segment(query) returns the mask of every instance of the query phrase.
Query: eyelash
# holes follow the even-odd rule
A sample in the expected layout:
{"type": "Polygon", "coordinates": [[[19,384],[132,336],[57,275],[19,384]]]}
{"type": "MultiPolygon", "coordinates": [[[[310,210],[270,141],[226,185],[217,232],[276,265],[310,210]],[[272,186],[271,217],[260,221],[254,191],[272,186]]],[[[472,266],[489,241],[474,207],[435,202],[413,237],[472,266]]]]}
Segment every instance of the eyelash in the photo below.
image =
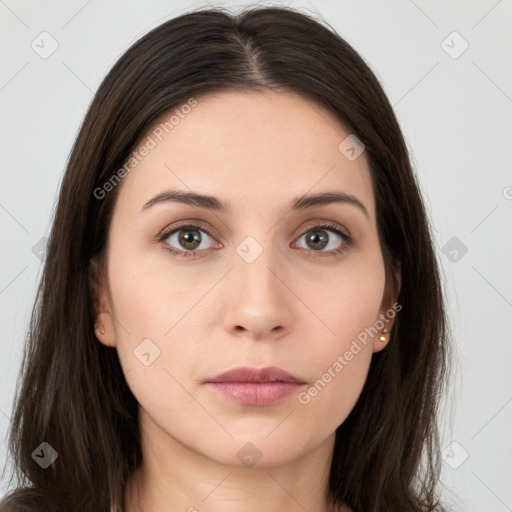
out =
{"type": "MultiPolygon", "coordinates": [[[[335,256],[343,252],[351,246],[353,242],[353,238],[341,230],[335,224],[323,222],[312,226],[298,237],[300,238],[309,232],[312,231],[324,228],[329,231],[332,231],[343,239],[344,241],[341,248],[329,251],[307,251],[312,253],[312,257],[324,257],[335,256]]],[[[170,236],[175,233],[185,229],[192,230],[198,230],[203,231],[210,237],[214,239],[213,235],[205,227],[198,223],[199,224],[183,224],[178,226],[174,226],[170,229],[164,232],[158,239],[159,242],[163,242],[170,236]]],[[[172,249],[169,245],[164,243],[164,249],[174,256],[183,257],[197,257],[200,251],[179,251],[172,249]]]]}

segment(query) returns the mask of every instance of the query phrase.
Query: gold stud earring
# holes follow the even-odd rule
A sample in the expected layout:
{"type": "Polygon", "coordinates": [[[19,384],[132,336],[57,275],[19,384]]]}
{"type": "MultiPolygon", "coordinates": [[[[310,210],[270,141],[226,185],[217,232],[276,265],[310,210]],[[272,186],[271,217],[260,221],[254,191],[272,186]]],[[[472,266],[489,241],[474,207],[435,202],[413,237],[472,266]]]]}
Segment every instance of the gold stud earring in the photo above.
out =
{"type": "Polygon", "coordinates": [[[379,337],[379,341],[384,342],[386,342],[386,338],[385,334],[387,334],[389,332],[385,327],[382,331],[382,335],[379,337]]]}

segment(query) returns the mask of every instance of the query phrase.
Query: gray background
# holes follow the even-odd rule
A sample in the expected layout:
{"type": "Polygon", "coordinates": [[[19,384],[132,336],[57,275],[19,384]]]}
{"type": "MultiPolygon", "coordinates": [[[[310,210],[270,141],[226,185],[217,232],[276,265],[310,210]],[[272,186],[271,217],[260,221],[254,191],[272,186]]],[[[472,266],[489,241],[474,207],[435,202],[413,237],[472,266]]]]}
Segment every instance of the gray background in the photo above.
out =
{"type": "MultiPolygon", "coordinates": [[[[512,283],[512,115],[512,0],[470,1],[387,0],[382,2],[313,0],[286,4],[313,14],[319,13],[360,52],[381,81],[395,109],[409,146],[430,213],[444,274],[457,360],[449,394],[442,406],[444,497],[459,512],[512,512],[512,377],[511,373],[512,283]]],[[[41,268],[40,256],[65,164],[86,109],[102,78],[124,50],[145,32],[169,18],[205,4],[201,2],[137,1],[52,1],[0,0],[1,42],[0,103],[2,152],[0,206],[1,251],[0,292],[0,463],[6,458],[5,440],[29,314],[41,268]],[[53,43],[58,48],[48,57],[53,43]]],[[[214,3],[210,5],[243,6],[242,2],[214,3]]],[[[7,491],[2,481],[0,493],[7,491]]]]}

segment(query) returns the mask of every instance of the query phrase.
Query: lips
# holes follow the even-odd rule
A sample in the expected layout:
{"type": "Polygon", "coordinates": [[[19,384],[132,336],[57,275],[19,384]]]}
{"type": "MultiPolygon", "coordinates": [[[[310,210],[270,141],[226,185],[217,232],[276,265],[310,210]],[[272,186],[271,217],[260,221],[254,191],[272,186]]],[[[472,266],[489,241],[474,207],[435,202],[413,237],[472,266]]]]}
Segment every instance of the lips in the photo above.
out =
{"type": "Polygon", "coordinates": [[[235,368],[205,381],[205,386],[215,392],[230,400],[246,406],[267,406],[275,404],[298,392],[305,383],[303,380],[275,366],[271,366],[260,369],[247,367],[235,368]]]}
{"type": "Polygon", "coordinates": [[[282,369],[275,366],[270,366],[262,368],[241,367],[230,370],[212,378],[208,378],[205,382],[210,383],[234,383],[232,382],[243,383],[280,382],[300,384],[305,384],[305,381],[289,373],[282,369]]]}

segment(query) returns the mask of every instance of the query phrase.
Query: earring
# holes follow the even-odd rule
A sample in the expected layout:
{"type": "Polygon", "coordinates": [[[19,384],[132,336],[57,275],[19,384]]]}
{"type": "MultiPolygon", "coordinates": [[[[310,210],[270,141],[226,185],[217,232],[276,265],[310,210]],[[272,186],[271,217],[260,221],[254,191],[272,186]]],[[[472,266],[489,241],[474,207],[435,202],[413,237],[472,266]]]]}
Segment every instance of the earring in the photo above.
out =
{"type": "Polygon", "coordinates": [[[389,332],[385,327],[382,331],[382,335],[379,337],[379,341],[384,342],[386,342],[386,338],[385,334],[387,334],[389,332]]]}
{"type": "Polygon", "coordinates": [[[104,334],[105,333],[103,325],[101,329],[101,330],[96,326],[95,330],[100,332],[100,334],[104,334]]]}

